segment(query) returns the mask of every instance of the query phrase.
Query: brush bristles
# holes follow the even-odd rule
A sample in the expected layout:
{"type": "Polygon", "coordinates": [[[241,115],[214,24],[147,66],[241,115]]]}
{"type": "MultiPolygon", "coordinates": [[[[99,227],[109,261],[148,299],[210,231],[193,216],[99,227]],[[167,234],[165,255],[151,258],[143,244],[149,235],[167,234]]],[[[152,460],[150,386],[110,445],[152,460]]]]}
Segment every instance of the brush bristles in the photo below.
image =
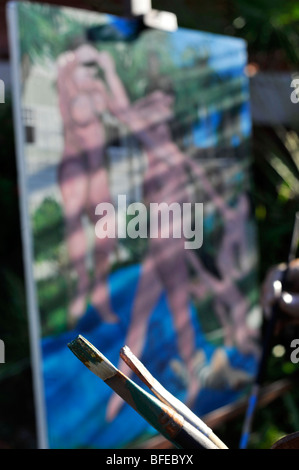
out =
{"type": "Polygon", "coordinates": [[[86,339],[80,335],[74,340],[68,344],[69,349],[83,362],[85,366],[104,381],[116,375],[118,371],[112,363],[86,339]]]}

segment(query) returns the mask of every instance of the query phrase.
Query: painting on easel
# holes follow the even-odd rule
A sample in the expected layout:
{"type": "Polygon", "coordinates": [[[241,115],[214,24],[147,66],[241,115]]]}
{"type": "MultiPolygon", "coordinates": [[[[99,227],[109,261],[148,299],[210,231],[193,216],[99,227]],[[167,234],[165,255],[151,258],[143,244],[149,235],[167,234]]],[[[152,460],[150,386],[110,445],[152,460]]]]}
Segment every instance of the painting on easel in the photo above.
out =
{"type": "Polygon", "coordinates": [[[174,32],[145,29],[138,20],[61,7],[17,2],[9,5],[10,41],[13,60],[15,123],[17,143],[28,302],[36,365],[35,370],[40,396],[38,412],[43,415],[47,445],[52,448],[114,448],[127,447],[155,435],[156,431],[73,357],[66,344],[78,334],[83,334],[129,377],[131,372],[119,358],[119,351],[126,344],[160,382],[201,416],[238,398],[255,373],[259,344],[259,320],[255,229],[250,191],[250,122],[248,81],[244,71],[246,63],[246,45],[242,40],[179,28],[174,32]]]}

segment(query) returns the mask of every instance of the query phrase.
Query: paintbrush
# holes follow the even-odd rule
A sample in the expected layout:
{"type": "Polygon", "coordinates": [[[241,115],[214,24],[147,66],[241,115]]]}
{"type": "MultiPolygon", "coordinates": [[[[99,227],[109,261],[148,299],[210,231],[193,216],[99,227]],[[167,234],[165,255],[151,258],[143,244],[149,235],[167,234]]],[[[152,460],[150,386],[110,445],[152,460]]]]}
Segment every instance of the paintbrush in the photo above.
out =
{"type": "Polygon", "coordinates": [[[188,422],[177,412],[163,403],[155,397],[145,391],[122,373],[101,353],[87,340],[80,335],[68,345],[70,349],[84,364],[88,368],[99,377],[122,398],[151,425],[178,448],[185,449],[218,449],[218,447],[204,435],[188,422]]]}
{"type": "Polygon", "coordinates": [[[128,346],[124,346],[120,352],[120,356],[125,362],[135,373],[151,391],[155,394],[157,398],[183,416],[186,421],[187,421],[207,437],[220,449],[227,449],[227,447],[214,433],[211,429],[182,402],[175,397],[158,382],[146,368],[142,363],[132,352],[128,346]]]}

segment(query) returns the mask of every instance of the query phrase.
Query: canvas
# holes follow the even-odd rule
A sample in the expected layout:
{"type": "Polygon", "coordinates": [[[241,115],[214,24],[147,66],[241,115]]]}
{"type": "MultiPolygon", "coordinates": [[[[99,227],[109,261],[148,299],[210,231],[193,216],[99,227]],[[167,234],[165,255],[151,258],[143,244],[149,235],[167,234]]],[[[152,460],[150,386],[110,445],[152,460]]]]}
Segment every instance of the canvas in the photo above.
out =
{"type": "Polygon", "coordinates": [[[81,333],[123,372],[132,378],[132,374],[119,358],[119,351],[125,343],[167,389],[190,406],[199,417],[237,399],[254,377],[259,349],[259,313],[257,283],[257,254],[253,208],[251,199],[250,150],[251,131],[248,80],[245,73],[246,45],[242,40],[180,28],[175,33],[144,28],[140,21],[63,7],[18,2],[9,4],[8,12],[13,63],[15,127],[18,156],[21,210],[37,411],[43,444],[52,448],[127,448],[157,434],[144,420],[77,360],[66,345],[81,333]]]}

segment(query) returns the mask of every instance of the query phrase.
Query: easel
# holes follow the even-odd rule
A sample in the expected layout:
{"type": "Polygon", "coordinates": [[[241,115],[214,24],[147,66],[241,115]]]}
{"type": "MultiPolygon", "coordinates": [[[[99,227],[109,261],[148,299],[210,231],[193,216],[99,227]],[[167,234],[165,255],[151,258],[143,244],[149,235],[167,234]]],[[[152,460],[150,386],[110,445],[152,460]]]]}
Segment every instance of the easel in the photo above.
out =
{"type": "Polygon", "coordinates": [[[177,17],[174,13],[152,9],[151,0],[125,0],[125,14],[132,17],[140,17],[142,20],[145,27],[157,29],[170,32],[175,31],[178,27],[177,17]]]}

